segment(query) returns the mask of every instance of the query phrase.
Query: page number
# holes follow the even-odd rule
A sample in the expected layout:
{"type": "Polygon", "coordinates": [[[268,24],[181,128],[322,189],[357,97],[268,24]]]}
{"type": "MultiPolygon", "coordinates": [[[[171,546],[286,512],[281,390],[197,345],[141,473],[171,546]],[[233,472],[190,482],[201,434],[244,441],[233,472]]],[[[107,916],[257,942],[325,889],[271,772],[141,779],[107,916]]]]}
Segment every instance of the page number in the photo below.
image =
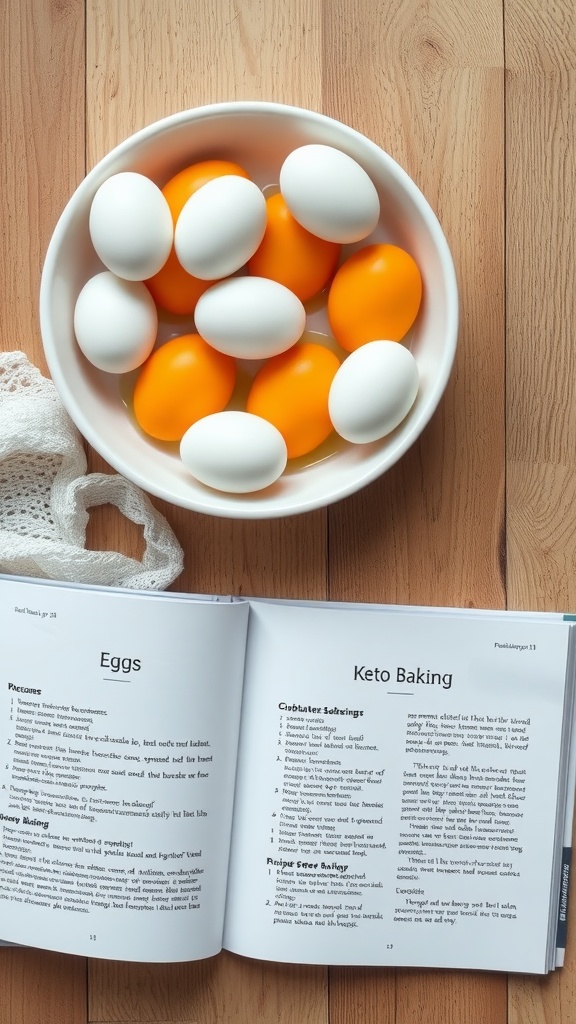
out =
{"type": "Polygon", "coordinates": [[[96,934],[90,934],[89,937],[90,941],[96,941],[97,937],[96,934]]]}

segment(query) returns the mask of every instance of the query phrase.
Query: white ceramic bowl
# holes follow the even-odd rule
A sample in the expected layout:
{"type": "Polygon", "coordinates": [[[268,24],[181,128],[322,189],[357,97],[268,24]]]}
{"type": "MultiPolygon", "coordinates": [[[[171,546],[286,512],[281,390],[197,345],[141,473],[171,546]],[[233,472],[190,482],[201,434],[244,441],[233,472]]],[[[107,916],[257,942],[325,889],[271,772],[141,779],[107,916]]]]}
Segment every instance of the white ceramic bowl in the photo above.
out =
{"type": "MultiPolygon", "coordinates": [[[[106,155],[81,182],[60,217],[47,250],[40,290],[41,333],[50,373],[66,409],[88,442],[118,471],[150,493],[182,507],[217,516],[240,518],[270,518],[299,513],[327,505],[360,489],[386,471],[406,452],[427,425],[446,387],[455,355],[458,323],[458,294],[451,253],[434,212],[406,172],[384,151],[357,131],[320,113],[268,102],[232,102],[205,106],[174,114],[137,132],[106,155]],[[340,444],[292,465],[275,484],[260,492],[242,495],[217,492],[195,481],[181,464],[176,446],[153,441],[140,432],[127,411],[120,379],[95,369],[83,356],[74,337],[73,314],[76,298],[87,279],[104,268],[94,252],[88,231],[89,209],[96,190],[109,175],[130,169],[149,176],[161,186],[180,169],[201,159],[226,158],[243,165],[261,188],[277,181],[281,163],[294,148],[309,143],[325,143],[346,152],[365,168],[378,189],[381,205],[381,219],[373,234],[358,245],[389,240],[408,250],[419,264],[424,283],[423,303],[410,336],[410,347],[418,363],[421,382],[418,398],[404,422],[387,438],[364,445],[340,444]]],[[[171,318],[161,325],[160,338],[189,331],[171,318]]],[[[328,330],[323,310],[311,313],[308,326],[311,331],[328,330]]]]}

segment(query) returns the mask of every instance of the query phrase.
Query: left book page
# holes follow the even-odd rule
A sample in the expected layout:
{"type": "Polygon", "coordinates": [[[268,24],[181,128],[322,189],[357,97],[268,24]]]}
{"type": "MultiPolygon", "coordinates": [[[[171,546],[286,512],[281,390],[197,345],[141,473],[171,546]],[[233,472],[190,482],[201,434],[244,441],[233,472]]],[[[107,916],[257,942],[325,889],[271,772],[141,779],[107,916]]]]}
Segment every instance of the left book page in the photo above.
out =
{"type": "Polygon", "coordinates": [[[1,666],[0,671],[0,939],[81,955],[139,961],[182,961],[212,956],[221,949],[248,612],[247,603],[72,586],[0,577],[1,666]]]}

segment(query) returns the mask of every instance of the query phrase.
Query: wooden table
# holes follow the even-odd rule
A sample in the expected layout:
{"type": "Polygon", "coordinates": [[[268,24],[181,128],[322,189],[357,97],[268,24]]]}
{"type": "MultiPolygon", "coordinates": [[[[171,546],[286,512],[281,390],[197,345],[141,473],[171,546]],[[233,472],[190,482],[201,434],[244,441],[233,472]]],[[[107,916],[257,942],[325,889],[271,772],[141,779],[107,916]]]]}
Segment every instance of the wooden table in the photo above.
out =
{"type": "MultiPolygon", "coordinates": [[[[440,217],[455,258],[461,297],[461,329],[456,364],[445,398],[421,440],[393,470],[362,492],[328,509],[281,521],[239,522],[211,519],[159,503],[185,549],[185,571],[176,586],[189,590],[425,604],[575,610],[576,405],[572,400],[575,356],[574,191],[576,180],[576,26],[573,0],[168,0],[4,0],[0,14],[2,56],[0,62],[1,206],[0,343],[5,350],[22,349],[45,371],[38,321],[38,289],[43,256],[58,215],[84,174],[106,151],[133,131],[169,113],[211,101],[264,98],[321,110],[368,135],[396,158],[415,179],[440,217]]],[[[569,1023],[576,1018],[576,920],[572,920],[567,966],[549,979],[451,972],[306,968],[255,962],[224,954],[200,964],[160,966],[101,962],[29,950],[3,950],[0,956],[0,1021],[4,1024],[80,1024],[84,1022],[200,1022],[204,1024],[505,1024],[569,1023]]],[[[89,545],[139,552],[141,537],[107,509],[92,514],[89,545]]],[[[91,469],[107,468],[91,453],[91,469]]]]}

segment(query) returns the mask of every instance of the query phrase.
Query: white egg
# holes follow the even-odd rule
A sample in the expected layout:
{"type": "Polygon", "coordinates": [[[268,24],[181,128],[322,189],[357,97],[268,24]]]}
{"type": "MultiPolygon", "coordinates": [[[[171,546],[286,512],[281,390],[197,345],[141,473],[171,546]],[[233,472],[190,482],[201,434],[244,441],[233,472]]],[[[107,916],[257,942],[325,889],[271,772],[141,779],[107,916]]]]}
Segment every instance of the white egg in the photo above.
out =
{"type": "Polygon", "coordinates": [[[201,482],[215,489],[235,493],[245,493],[263,489],[277,480],[285,469],[287,458],[286,444],[280,432],[265,419],[243,411],[224,411],[204,417],[190,427],[181,440],[180,451],[182,461],[189,472],[201,482]]]}
{"type": "Polygon", "coordinates": [[[225,175],[207,182],[188,199],[179,216],[175,227],[174,244],[178,260],[189,273],[202,280],[215,280],[232,274],[243,266],[255,252],[263,238],[266,225],[266,202],[263,194],[256,184],[250,180],[236,175],[225,175]]]}
{"type": "Polygon", "coordinates": [[[173,221],[167,201],[156,184],[144,175],[134,172],[121,172],[108,178],[97,191],[91,205],[89,219],[89,230],[94,249],[106,267],[117,275],[128,280],[142,281],[156,274],[166,262],[173,243],[173,221]]]}
{"type": "Polygon", "coordinates": [[[280,171],[279,182],[282,195],[292,215],[304,228],[323,239],[340,243],[351,243],[367,237],[376,227],[380,213],[380,203],[376,188],[366,171],[354,160],[342,151],[326,145],[309,144],[292,151],[285,160],[280,171]]]}
{"type": "Polygon", "coordinates": [[[158,316],[155,304],[144,283],[124,280],[109,271],[104,271],[88,280],[79,294],[74,311],[74,329],[79,346],[88,360],[101,370],[112,373],[124,373],[136,368],[148,357],[155,343],[158,324],[158,316]]]}
{"type": "Polygon", "coordinates": [[[306,312],[302,303],[289,289],[277,282],[264,278],[246,276],[231,278],[213,285],[199,298],[195,311],[195,322],[197,331],[208,343],[221,352],[238,358],[255,359],[267,358],[289,349],[302,335],[306,322],[306,312]]]}
{"type": "Polygon", "coordinates": [[[329,414],[335,429],[346,440],[357,443],[367,443],[384,437],[402,422],[410,410],[417,396],[419,384],[419,373],[417,363],[411,352],[399,342],[378,340],[366,344],[357,349],[346,358],[337,371],[332,383],[329,395],[329,414]]]}

